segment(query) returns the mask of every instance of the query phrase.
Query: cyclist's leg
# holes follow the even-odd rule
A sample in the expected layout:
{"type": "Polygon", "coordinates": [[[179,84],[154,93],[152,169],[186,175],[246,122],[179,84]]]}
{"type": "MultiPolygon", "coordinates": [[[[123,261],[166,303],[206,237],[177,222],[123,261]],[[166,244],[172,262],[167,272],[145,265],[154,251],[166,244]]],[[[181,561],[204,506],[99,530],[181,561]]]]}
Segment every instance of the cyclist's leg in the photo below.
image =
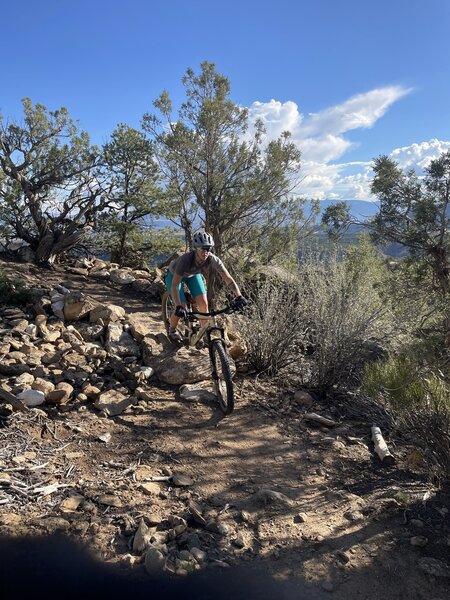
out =
{"type": "MultiPolygon", "coordinates": [[[[170,295],[172,296],[171,291],[172,287],[173,275],[169,270],[165,277],[165,281],[166,287],[170,295]]],[[[169,333],[175,331],[179,321],[179,317],[178,317],[173,313],[170,319],[170,326],[169,333]]],[[[183,280],[179,286],[179,292],[180,300],[183,306],[187,305],[186,304],[186,300],[183,288],[183,280]]]]}
{"type": "MultiPolygon", "coordinates": [[[[187,278],[187,284],[190,291],[196,303],[199,312],[208,312],[207,290],[205,285],[203,279],[200,274],[198,274],[187,278]]],[[[208,318],[204,318],[200,320],[202,326],[203,326],[208,324],[209,320],[208,318]]]]}

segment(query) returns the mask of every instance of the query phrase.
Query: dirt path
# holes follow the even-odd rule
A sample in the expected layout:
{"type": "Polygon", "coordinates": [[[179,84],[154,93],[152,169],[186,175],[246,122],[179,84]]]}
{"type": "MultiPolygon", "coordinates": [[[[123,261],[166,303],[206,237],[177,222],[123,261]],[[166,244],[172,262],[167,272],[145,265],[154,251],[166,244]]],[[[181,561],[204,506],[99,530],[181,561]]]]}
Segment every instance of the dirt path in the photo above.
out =
{"type": "MultiPolygon", "coordinates": [[[[198,546],[206,553],[206,565],[223,566],[238,564],[261,565],[278,577],[301,577],[330,592],[332,598],[439,599],[449,598],[450,588],[446,573],[429,574],[436,559],[450,567],[449,495],[427,483],[426,473],[408,466],[410,447],[398,443],[396,467],[382,467],[374,457],[369,438],[371,423],[352,420],[344,412],[333,414],[342,424],[333,430],[312,429],[303,419],[304,411],[293,400],[292,390],[281,384],[238,376],[236,410],[230,417],[223,418],[214,403],[180,401],[177,388],[152,382],[148,383],[149,399],[113,418],[103,418],[88,405],[62,413],[54,409],[29,417],[16,415],[9,426],[1,429],[0,472],[8,447],[14,453],[18,467],[48,463],[43,471],[68,487],[30,503],[24,497],[19,504],[1,506],[0,533],[25,533],[52,532],[58,529],[84,541],[107,561],[131,565],[139,559],[132,547],[136,527],[142,517],[157,530],[167,529],[165,523],[173,515],[186,517],[189,527],[184,534],[187,547],[198,546]],[[179,473],[192,478],[188,486],[174,486],[170,480],[155,482],[145,491],[141,485],[152,476],[163,477],[179,473]],[[66,512],[61,505],[69,490],[75,491],[83,498],[76,511],[66,512]],[[188,508],[193,499],[201,509],[205,523],[194,522],[188,508]]],[[[105,284],[62,273],[50,273],[44,279],[50,285],[69,279],[70,287],[79,286],[96,300],[120,305],[139,316],[153,332],[162,331],[158,305],[105,284]]],[[[42,279],[42,271],[27,267],[29,280],[42,279]]],[[[327,408],[316,403],[312,409],[326,415],[327,408]]]]}

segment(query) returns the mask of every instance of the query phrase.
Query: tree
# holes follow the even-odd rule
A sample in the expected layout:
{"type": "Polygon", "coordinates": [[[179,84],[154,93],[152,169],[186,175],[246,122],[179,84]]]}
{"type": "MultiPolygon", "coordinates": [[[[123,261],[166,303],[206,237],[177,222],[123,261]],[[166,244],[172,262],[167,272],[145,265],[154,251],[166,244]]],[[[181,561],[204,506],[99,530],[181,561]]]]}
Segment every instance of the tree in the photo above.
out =
{"type": "Polygon", "coordinates": [[[110,186],[104,180],[99,165],[99,151],[90,145],[88,133],[79,130],[64,107],[50,113],[43,104],[33,105],[31,100],[27,98],[23,100],[24,121],[22,125],[14,123],[4,124],[0,120],[0,172],[4,175],[0,191],[0,218],[9,233],[27,242],[34,251],[38,263],[53,264],[57,256],[79,244],[89,229],[97,213],[108,206],[110,186]]]}
{"type": "Polygon", "coordinates": [[[158,165],[154,159],[152,146],[143,133],[124,124],[119,124],[113,132],[110,141],[103,146],[104,163],[112,184],[110,210],[99,218],[99,233],[104,247],[112,252],[111,258],[122,266],[126,264],[134,265],[144,260],[145,253],[153,248],[155,237],[150,230],[149,217],[165,213],[164,200],[165,196],[159,184],[160,176],[158,165]]]}
{"type": "Polygon", "coordinates": [[[250,129],[248,111],[230,101],[230,81],[216,71],[214,64],[203,62],[198,76],[189,68],[182,80],[187,98],[181,106],[177,120],[172,115],[172,104],[168,93],[164,91],[154,105],[162,115],[162,119],[150,114],[144,115],[142,127],[151,135],[161,168],[166,177],[168,189],[172,194],[174,211],[181,217],[179,222],[185,230],[188,239],[191,234],[193,220],[199,208],[199,216],[205,227],[214,237],[218,254],[242,244],[243,238],[239,231],[251,231],[255,225],[255,235],[259,235],[262,227],[272,227],[286,207],[282,204],[295,185],[294,177],[300,168],[300,153],[286,131],[276,140],[264,145],[264,130],[261,122],[256,123],[253,133],[250,129]]]}
{"type": "Polygon", "coordinates": [[[425,169],[425,176],[422,181],[412,170],[405,174],[398,168],[397,164],[386,156],[382,156],[375,160],[374,169],[375,175],[370,188],[380,201],[380,210],[373,220],[373,235],[377,241],[387,241],[400,243],[409,248],[413,256],[423,256],[430,264],[438,287],[446,294],[450,291],[450,150],[430,163],[429,167],[425,169]]]}
{"type": "MultiPolygon", "coordinates": [[[[450,280],[450,150],[431,162],[425,170],[425,177],[419,177],[412,169],[405,174],[394,161],[385,156],[378,157],[374,162],[374,176],[370,189],[379,201],[379,212],[369,221],[364,223],[371,231],[371,236],[374,241],[380,243],[395,242],[407,247],[413,260],[425,262],[432,271],[435,288],[442,298],[444,306],[449,306],[450,280]]],[[[322,221],[336,229],[348,224],[351,219],[345,206],[341,202],[324,214],[322,221]]],[[[450,337],[450,314],[444,318],[444,330],[450,337]]]]}

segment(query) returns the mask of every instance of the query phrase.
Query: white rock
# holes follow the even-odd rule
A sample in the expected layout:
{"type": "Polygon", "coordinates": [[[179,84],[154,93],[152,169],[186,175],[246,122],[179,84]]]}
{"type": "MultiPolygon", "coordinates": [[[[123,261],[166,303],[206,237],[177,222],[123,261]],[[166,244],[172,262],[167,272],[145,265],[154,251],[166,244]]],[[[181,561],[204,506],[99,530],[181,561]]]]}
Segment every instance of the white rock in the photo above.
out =
{"type": "Polygon", "coordinates": [[[27,406],[30,407],[38,406],[44,403],[45,400],[45,396],[43,392],[38,390],[25,390],[16,396],[27,406]]]}

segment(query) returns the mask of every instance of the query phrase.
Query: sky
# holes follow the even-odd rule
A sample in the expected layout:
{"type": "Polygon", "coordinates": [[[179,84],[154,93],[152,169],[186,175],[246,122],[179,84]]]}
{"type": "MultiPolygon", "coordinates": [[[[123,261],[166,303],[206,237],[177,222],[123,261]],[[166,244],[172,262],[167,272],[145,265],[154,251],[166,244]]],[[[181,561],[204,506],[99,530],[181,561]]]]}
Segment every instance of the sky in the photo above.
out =
{"type": "Polygon", "coordinates": [[[0,49],[2,60],[0,83],[0,113],[5,121],[22,120],[22,98],[28,97],[54,110],[64,105],[96,144],[104,144],[119,122],[139,128],[143,113],[154,112],[153,101],[167,89],[176,108],[185,99],[181,79],[188,67],[198,72],[202,61],[214,62],[218,71],[230,80],[232,101],[249,109],[250,119],[262,118],[266,127],[266,140],[275,139],[282,131],[289,130],[302,153],[302,164],[297,193],[310,198],[375,200],[370,193],[371,161],[381,154],[391,156],[403,168],[415,168],[419,173],[442,152],[450,149],[450,0],[277,0],[164,0],[23,0],[19,4],[0,0],[0,49]]]}

